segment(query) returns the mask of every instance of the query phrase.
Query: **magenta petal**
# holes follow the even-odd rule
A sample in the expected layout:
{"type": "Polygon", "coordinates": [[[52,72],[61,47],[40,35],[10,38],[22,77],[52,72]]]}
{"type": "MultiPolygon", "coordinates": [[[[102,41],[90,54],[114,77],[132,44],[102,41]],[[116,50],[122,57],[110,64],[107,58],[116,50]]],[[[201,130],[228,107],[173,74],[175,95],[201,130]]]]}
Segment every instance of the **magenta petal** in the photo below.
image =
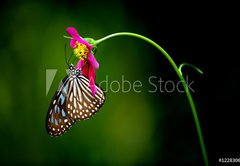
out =
{"type": "Polygon", "coordinates": [[[94,67],[91,65],[89,65],[88,71],[89,81],[89,85],[93,95],[94,97],[96,92],[95,79],[96,75],[95,72],[94,67]]]}
{"type": "Polygon", "coordinates": [[[83,66],[81,72],[82,70],[82,74],[86,77],[88,78],[89,76],[88,75],[88,71],[87,73],[88,69],[87,65],[89,64],[87,64],[83,66]]]}
{"type": "Polygon", "coordinates": [[[73,38],[70,43],[70,46],[74,48],[75,46],[76,41],[78,41],[78,42],[83,44],[87,46],[89,50],[92,50],[93,46],[90,44],[79,35],[77,31],[74,27],[68,27],[66,30],[69,35],[73,38]]]}
{"type": "Polygon", "coordinates": [[[87,42],[87,41],[80,37],[76,39],[78,40],[78,42],[83,44],[87,46],[89,50],[92,50],[93,46],[87,42]]]}
{"type": "Polygon", "coordinates": [[[93,48],[93,46],[92,45],[88,43],[87,46],[89,49],[90,50],[94,49],[93,48]]]}
{"type": "Polygon", "coordinates": [[[70,46],[73,48],[77,47],[76,46],[76,41],[77,40],[74,39],[70,40],[70,46]]]}
{"type": "Polygon", "coordinates": [[[97,88],[96,90],[95,82],[93,78],[94,77],[90,77],[89,85],[92,92],[92,95],[95,96],[96,92],[97,88]]]}
{"type": "Polygon", "coordinates": [[[80,70],[82,67],[84,63],[84,61],[83,60],[79,60],[76,66],[76,68],[80,70]]]}
{"type": "Polygon", "coordinates": [[[76,29],[72,27],[68,27],[66,30],[69,35],[75,39],[77,38],[81,38],[80,37],[76,29]]]}
{"type": "Polygon", "coordinates": [[[92,66],[96,69],[100,68],[99,67],[99,64],[92,53],[90,52],[88,55],[88,59],[92,66]]]}
{"type": "Polygon", "coordinates": [[[91,77],[95,80],[96,75],[94,67],[90,64],[88,67],[88,72],[89,80],[91,77]]]}

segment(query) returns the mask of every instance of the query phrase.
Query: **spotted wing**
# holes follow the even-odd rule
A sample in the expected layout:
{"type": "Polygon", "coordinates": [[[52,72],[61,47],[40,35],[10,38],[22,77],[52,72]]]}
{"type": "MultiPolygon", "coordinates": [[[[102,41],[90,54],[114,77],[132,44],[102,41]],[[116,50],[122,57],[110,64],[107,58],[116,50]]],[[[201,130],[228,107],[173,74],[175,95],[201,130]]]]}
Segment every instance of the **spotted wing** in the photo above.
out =
{"type": "Polygon", "coordinates": [[[71,106],[70,108],[65,107],[69,104],[69,97],[67,96],[71,95],[67,93],[69,88],[69,84],[71,84],[71,81],[67,75],[61,83],[51,102],[50,106],[48,110],[46,122],[46,127],[48,134],[50,134],[52,136],[59,136],[66,132],[76,121],[67,114],[67,112],[72,112],[71,106]]]}
{"type": "Polygon", "coordinates": [[[83,120],[87,119],[93,116],[102,106],[105,100],[105,95],[103,91],[97,86],[96,87],[97,91],[94,97],[89,86],[89,81],[86,77],[81,74],[77,75],[77,76],[70,73],[62,82],[62,83],[58,90],[55,94],[51,102],[47,115],[46,125],[47,131],[50,135],[55,136],[59,136],[66,132],[76,121],[83,120]]]}
{"type": "Polygon", "coordinates": [[[70,117],[77,120],[78,121],[87,119],[91,117],[96,113],[97,113],[104,103],[105,99],[105,95],[103,91],[96,85],[96,89],[97,89],[95,96],[92,95],[92,92],[89,85],[89,81],[86,77],[81,74],[74,78],[73,77],[73,82],[72,80],[69,90],[74,92],[70,95],[70,101],[74,101],[72,102],[70,102],[67,106],[67,108],[71,108],[72,107],[74,108],[72,112],[69,113],[70,117]]]}

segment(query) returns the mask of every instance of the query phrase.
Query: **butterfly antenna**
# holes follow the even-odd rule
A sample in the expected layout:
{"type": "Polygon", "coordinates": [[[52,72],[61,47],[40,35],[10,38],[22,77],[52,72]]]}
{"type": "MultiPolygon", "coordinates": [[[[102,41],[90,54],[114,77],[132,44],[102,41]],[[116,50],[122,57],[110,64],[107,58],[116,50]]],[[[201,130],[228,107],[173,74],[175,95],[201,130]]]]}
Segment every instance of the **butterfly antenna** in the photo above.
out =
{"type": "MultiPolygon", "coordinates": [[[[68,67],[69,65],[69,63],[72,57],[73,53],[73,51],[71,54],[68,60],[67,59],[67,46],[65,42],[65,61],[68,67]]],[[[74,59],[74,61],[75,61],[75,60],[74,59]]]]}
{"type": "MultiPolygon", "coordinates": [[[[75,62],[77,58],[75,58],[73,62],[74,65],[74,61],[75,62]]],[[[72,56],[72,55],[71,54],[71,56],[72,56]]]]}
{"type": "Polygon", "coordinates": [[[74,52],[72,52],[69,58],[68,63],[69,63],[72,57],[73,53],[74,52]]]}

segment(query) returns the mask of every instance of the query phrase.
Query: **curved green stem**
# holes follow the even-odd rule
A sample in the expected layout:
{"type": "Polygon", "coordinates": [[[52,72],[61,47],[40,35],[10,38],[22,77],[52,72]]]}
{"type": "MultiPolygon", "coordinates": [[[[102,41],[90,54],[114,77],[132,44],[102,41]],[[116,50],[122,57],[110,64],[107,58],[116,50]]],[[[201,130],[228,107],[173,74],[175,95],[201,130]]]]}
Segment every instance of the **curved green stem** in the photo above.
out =
{"type": "Polygon", "coordinates": [[[181,72],[173,60],[167,52],[160,46],[157,43],[146,37],[138,34],[126,32],[118,32],[120,33],[115,33],[98,40],[94,41],[96,42],[95,44],[97,45],[108,39],[118,36],[130,36],[134,37],[139,38],[151,44],[155,47],[162,53],[172,66],[174,69],[179,78],[182,83],[187,97],[190,105],[195,123],[196,128],[202,153],[204,161],[206,166],[208,166],[208,159],[206,150],[202,133],[198,117],[195,105],[190,92],[187,84],[181,72]]]}
{"type": "Polygon", "coordinates": [[[182,74],[182,67],[187,66],[191,67],[197,71],[198,73],[203,74],[203,71],[197,67],[191,64],[185,63],[183,63],[179,65],[179,70],[182,74]]]}

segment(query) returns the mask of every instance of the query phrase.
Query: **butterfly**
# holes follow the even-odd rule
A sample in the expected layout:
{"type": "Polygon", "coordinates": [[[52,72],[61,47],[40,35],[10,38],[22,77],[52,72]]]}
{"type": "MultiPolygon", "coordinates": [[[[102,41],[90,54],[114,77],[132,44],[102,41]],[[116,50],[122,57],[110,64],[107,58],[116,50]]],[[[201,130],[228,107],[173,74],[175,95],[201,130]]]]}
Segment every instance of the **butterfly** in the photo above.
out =
{"type": "Polygon", "coordinates": [[[84,120],[88,119],[98,112],[100,108],[101,108],[105,101],[105,94],[101,88],[95,85],[97,90],[94,97],[89,85],[89,79],[82,75],[81,70],[77,69],[71,64],[69,66],[69,72],[67,76],[63,79],[51,102],[47,113],[46,124],[47,133],[52,136],[59,136],[63,134],[74,125],[77,121],[84,120]]]}

